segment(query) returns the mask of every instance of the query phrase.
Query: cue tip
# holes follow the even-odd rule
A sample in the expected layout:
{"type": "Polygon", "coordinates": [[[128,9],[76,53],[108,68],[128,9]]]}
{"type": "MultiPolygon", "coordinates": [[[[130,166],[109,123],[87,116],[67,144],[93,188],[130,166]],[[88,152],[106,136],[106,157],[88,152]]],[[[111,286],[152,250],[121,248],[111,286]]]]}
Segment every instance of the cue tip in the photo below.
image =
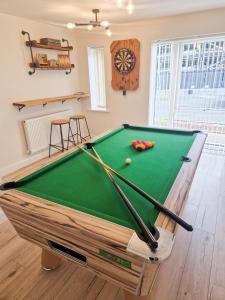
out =
{"type": "Polygon", "coordinates": [[[193,231],[193,229],[192,225],[187,224],[186,228],[188,232],[189,230],[189,232],[193,231]]]}

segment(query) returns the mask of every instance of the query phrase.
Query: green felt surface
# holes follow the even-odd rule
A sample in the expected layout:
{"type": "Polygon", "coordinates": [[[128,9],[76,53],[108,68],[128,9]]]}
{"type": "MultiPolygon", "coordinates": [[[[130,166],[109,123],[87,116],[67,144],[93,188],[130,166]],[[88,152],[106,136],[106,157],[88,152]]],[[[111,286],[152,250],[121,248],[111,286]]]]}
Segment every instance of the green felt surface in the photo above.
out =
{"type": "MultiPolygon", "coordinates": [[[[169,192],[183,163],[181,157],[187,154],[197,134],[177,131],[169,131],[160,129],[154,130],[143,128],[131,127],[127,129],[121,128],[98,140],[95,145],[95,148],[105,163],[109,165],[163,204],[169,192]],[[140,153],[129,145],[133,139],[142,140],[152,140],[156,142],[156,146],[152,149],[140,153]],[[132,160],[131,165],[125,165],[125,160],[129,156],[132,160]]],[[[139,231],[139,229],[128,210],[101,166],[80,150],[70,154],[22,179],[29,179],[28,183],[17,189],[32,195],[33,195],[67,206],[139,231]]],[[[153,225],[158,215],[158,210],[150,203],[125,184],[116,178],[117,181],[120,185],[149,228],[153,225]]]]}

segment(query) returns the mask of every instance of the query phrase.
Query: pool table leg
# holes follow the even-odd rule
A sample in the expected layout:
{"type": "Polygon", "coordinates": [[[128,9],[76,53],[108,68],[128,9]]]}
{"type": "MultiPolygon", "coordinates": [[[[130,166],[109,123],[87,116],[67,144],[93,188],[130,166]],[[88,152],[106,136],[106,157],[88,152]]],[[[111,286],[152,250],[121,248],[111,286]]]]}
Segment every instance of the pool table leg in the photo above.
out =
{"type": "Polygon", "coordinates": [[[124,290],[124,300],[155,300],[153,299],[152,299],[150,294],[146,296],[137,296],[128,292],[124,290]]]}
{"type": "Polygon", "coordinates": [[[57,268],[59,266],[61,259],[60,257],[45,249],[42,249],[42,253],[41,262],[42,268],[47,271],[53,270],[57,268]]]}

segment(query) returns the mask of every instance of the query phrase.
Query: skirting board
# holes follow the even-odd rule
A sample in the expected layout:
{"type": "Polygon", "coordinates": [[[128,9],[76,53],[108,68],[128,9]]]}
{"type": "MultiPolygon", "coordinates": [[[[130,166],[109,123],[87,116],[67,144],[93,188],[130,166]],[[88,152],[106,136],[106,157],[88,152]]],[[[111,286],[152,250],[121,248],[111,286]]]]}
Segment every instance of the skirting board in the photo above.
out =
{"type": "Polygon", "coordinates": [[[38,155],[32,155],[32,156],[20,161],[14,163],[9,165],[8,166],[1,169],[0,170],[0,182],[4,181],[2,179],[2,178],[7,175],[19,169],[20,168],[22,168],[34,162],[47,156],[48,154],[48,150],[46,150],[42,152],[37,154],[38,155]]]}

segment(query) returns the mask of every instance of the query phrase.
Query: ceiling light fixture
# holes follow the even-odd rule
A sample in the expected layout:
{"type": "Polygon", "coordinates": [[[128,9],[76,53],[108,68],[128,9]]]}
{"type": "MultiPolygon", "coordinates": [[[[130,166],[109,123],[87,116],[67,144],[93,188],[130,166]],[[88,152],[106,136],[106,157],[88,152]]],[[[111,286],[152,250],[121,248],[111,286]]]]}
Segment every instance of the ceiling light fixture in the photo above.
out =
{"type": "Polygon", "coordinates": [[[77,26],[73,23],[69,23],[66,25],[68,29],[73,29],[77,26]]]}
{"type": "Polygon", "coordinates": [[[106,29],[106,33],[109,38],[110,36],[111,38],[112,34],[111,30],[107,27],[106,29]]]}
{"type": "Polygon", "coordinates": [[[120,8],[122,8],[124,3],[124,0],[117,0],[117,6],[120,8]]]}
{"type": "Polygon", "coordinates": [[[87,28],[90,32],[93,28],[93,25],[88,25],[87,28]]]}
{"type": "Polygon", "coordinates": [[[121,8],[126,7],[128,14],[133,14],[135,7],[133,1],[134,0],[126,0],[126,3],[125,0],[117,0],[117,4],[118,8],[121,8]]]}
{"type": "Polygon", "coordinates": [[[128,14],[133,14],[134,10],[134,5],[132,0],[129,0],[127,7],[128,14]]]}
{"type": "Polygon", "coordinates": [[[86,23],[68,23],[67,26],[68,29],[72,29],[76,27],[80,27],[85,26],[90,31],[94,28],[99,27],[103,27],[106,31],[107,36],[111,37],[112,33],[109,28],[109,22],[105,20],[100,22],[98,19],[98,13],[101,11],[98,9],[93,9],[92,11],[95,16],[95,20],[94,21],[90,21],[86,23]]]}
{"type": "Polygon", "coordinates": [[[106,28],[109,26],[109,22],[107,21],[103,21],[99,24],[103,27],[106,28]]]}

